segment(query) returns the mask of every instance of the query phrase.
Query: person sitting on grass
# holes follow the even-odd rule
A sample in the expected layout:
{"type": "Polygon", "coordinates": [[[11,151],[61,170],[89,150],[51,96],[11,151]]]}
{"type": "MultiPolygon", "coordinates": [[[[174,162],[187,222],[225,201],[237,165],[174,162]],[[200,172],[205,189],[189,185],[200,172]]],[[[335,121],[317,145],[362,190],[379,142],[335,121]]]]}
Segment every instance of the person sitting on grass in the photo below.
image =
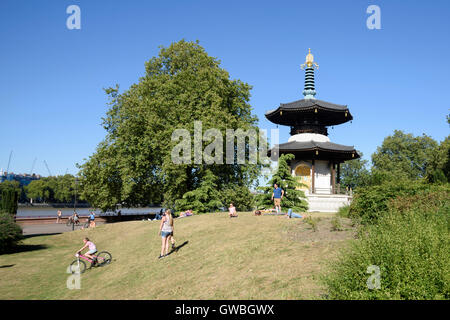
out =
{"type": "Polygon", "coordinates": [[[230,203],[229,212],[229,216],[230,218],[234,217],[238,217],[236,210],[236,209],[233,204],[234,203],[230,203]]]}
{"type": "Polygon", "coordinates": [[[86,237],[83,239],[84,245],[81,249],[80,248],[77,252],[77,254],[81,254],[81,251],[88,247],[89,247],[89,250],[83,255],[90,259],[92,260],[92,266],[96,264],[97,261],[95,257],[93,256],[97,251],[96,245],[86,237]]]}
{"type": "Polygon", "coordinates": [[[162,208],[158,214],[158,211],[155,215],[155,218],[153,220],[149,218],[148,220],[150,221],[161,220],[163,215],[164,215],[163,209],[162,208]]]}

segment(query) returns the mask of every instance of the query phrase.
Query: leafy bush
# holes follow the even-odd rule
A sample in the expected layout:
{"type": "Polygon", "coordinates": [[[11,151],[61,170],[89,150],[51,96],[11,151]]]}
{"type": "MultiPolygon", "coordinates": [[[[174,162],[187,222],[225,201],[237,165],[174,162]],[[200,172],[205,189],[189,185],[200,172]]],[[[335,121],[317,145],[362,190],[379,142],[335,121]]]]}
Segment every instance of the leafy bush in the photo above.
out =
{"type": "Polygon", "coordinates": [[[177,210],[185,210],[192,209],[197,212],[202,213],[213,212],[224,205],[221,199],[221,195],[217,188],[217,177],[208,169],[203,179],[198,188],[192,191],[187,192],[183,195],[182,199],[178,199],[175,203],[177,210]]]}
{"type": "Polygon", "coordinates": [[[347,218],[349,217],[350,206],[348,205],[340,207],[337,213],[337,215],[338,217],[347,218]]]}
{"type": "Polygon", "coordinates": [[[318,222],[322,219],[318,218],[313,218],[310,216],[308,216],[308,217],[304,219],[304,222],[308,224],[312,227],[312,228],[315,233],[318,229],[318,222]]]}
{"type": "Polygon", "coordinates": [[[254,196],[250,191],[248,187],[244,186],[231,185],[221,192],[223,202],[226,207],[232,202],[238,211],[248,211],[252,210],[255,205],[254,196]]]}
{"type": "Polygon", "coordinates": [[[332,228],[331,226],[331,231],[343,231],[344,229],[342,225],[342,223],[339,217],[337,216],[336,216],[332,218],[331,222],[332,228]]]}
{"type": "Polygon", "coordinates": [[[11,188],[7,188],[7,189],[2,190],[1,194],[0,207],[0,211],[8,213],[11,215],[15,215],[17,213],[18,205],[18,198],[19,194],[17,190],[11,188]]]}
{"type": "Polygon", "coordinates": [[[4,212],[0,212],[0,253],[5,252],[12,248],[23,238],[22,234],[22,230],[20,226],[14,222],[13,217],[9,214],[4,212]]]}
{"type": "Polygon", "coordinates": [[[353,243],[338,260],[325,279],[329,292],[329,298],[336,299],[450,299],[450,240],[449,236],[450,208],[449,191],[439,190],[395,199],[388,202],[386,210],[378,215],[378,223],[364,226],[360,233],[360,240],[353,243]],[[380,270],[380,289],[369,289],[367,283],[370,276],[366,269],[372,265],[378,266],[380,270]]]}
{"type": "Polygon", "coordinates": [[[423,182],[417,182],[406,180],[401,180],[394,183],[387,183],[379,185],[362,188],[361,187],[355,195],[351,205],[349,213],[351,218],[361,220],[361,224],[375,224],[381,216],[386,212],[389,201],[398,197],[426,193],[435,190],[445,190],[449,193],[450,189],[449,185],[430,185],[423,182]]]}

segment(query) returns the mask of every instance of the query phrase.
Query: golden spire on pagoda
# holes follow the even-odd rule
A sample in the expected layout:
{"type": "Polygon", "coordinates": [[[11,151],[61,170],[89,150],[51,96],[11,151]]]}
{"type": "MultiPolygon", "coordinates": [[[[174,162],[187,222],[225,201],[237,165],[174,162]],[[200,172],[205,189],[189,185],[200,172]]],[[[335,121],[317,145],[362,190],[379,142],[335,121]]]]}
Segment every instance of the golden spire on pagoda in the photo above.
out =
{"type": "Polygon", "coordinates": [[[305,66],[309,68],[314,67],[319,68],[318,64],[314,61],[314,57],[311,53],[311,49],[309,47],[309,53],[307,54],[305,63],[301,65],[301,69],[304,69],[305,67],[305,66]]]}

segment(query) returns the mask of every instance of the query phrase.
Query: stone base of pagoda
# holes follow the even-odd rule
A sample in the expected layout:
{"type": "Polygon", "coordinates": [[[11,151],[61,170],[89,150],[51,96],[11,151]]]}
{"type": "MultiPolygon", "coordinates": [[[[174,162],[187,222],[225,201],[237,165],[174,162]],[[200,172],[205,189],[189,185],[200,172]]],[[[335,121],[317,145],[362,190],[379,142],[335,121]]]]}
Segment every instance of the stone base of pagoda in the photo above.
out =
{"type": "Polygon", "coordinates": [[[338,212],[339,208],[350,204],[352,200],[352,196],[348,195],[336,194],[310,194],[306,193],[307,200],[309,205],[309,209],[308,212],[338,212]]]}

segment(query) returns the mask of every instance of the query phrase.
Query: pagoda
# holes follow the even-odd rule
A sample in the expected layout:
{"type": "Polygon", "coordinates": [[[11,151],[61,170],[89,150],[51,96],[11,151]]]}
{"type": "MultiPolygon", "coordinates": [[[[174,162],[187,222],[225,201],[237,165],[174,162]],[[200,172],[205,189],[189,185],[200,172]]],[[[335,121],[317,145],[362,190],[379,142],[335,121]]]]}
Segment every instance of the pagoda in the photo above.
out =
{"type": "MultiPolygon", "coordinates": [[[[328,136],[328,127],[345,123],[354,119],[346,105],[340,105],[316,99],[315,83],[314,76],[318,65],[315,61],[310,49],[305,62],[300,68],[305,70],[305,80],[303,94],[303,99],[288,103],[281,103],[277,109],[268,111],[265,115],[268,120],[278,125],[289,126],[291,136],[286,143],[278,144],[278,155],[292,153],[296,158],[289,163],[293,176],[297,176],[303,187],[309,203],[310,211],[326,211],[330,212],[337,211],[339,207],[349,203],[351,199],[350,195],[342,193],[340,189],[340,164],[348,160],[356,159],[360,157],[354,147],[333,143],[328,136]]],[[[272,152],[276,152],[276,147],[268,152],[270,157],[272,152]]]]}

